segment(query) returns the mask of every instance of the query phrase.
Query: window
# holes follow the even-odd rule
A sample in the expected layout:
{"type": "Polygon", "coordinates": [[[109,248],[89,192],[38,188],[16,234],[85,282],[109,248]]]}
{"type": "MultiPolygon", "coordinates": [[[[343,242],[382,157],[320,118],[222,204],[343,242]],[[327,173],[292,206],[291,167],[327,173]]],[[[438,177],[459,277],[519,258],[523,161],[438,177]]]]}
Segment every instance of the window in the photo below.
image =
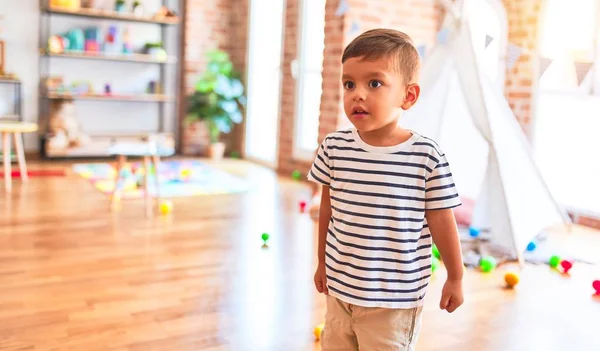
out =
{"type": "MultiPolygon", "coordinates": [[[[549,0],[547,4],[541,32],[540,53],[541,59],[540,66],[545,69],[539,81],[541,91],[586,94],[592,93],[592,80],[599,81],[598,77],[593,77],[592,63],[596,55],[595,44],[598,38],[597,27],[597,9],[595,0],[578,0],[576,5],[564,1],[549,0]]],[[[600,95],[598,91],[596,88],[596,95],[600,95]]]]}
{"type": "Polygon", "coordinates": [[[538,79],[535,105],[534,134],[533,142],[536,159],[549,187],[554,193],[558,201],[568,209],[577,213],[586,212],[593,215],[600,215],[598,200],[600,196],[600,184],[584,180],[600,172],[600,164],[594,162],[600,143],[597,133],[600,128],[600,77],[592,64],[598,61],[598,27],[600,23],[600,6],[596,0],[565,1],[561,0],[547,0],[541,14],[539,46],[540,70],[541,75],[538,79]],[[582,169],[584,181],[579,181],[582,176],[582,169]]]}
{"type": "Polygon", "coordinates": [[[299,159],[311,160],[318,145],[319,122],[322,88],[322,74],[324,43],[325,13],[325,0],[301,0],[300,23],[299,59],[295,70],[297,79],[296,84],[296,111],[293,156],[299,159]]]}

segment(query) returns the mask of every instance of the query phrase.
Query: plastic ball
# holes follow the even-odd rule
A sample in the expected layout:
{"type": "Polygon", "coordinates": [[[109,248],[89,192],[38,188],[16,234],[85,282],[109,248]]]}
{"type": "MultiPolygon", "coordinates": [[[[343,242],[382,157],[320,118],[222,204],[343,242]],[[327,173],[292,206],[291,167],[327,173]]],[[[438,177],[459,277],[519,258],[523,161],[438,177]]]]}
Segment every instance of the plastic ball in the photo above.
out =
{"type": "Polygon", "coordinates": [[[299,204],[301,213],[302,212],[304,212],[306,207],[307,203],[306,201],[300,201],[299,204]]]}
{"type": "Polygon", "coordinates": [[[469,229],[469,235],[472,237],[478,237],[480,233],[479,229],[471,227],[469,229]]]}
{"type": "Polygon", "coordinates": [[[261,237],[262,239],[265,243],[265,245],[268,240],[270,236],[268,233],[263,233],[261,237]]]}
{"type": "Polygon", "coordinates": [[[292,173],[292,178],[295,180],[300,180],[302,175],[301,176],[301,172],[297,170],[294,170],[292,173]]]}
{"type": "Polygon", "coordinates": [[[432,252],[433,256],[437,258],[437,259],[441,259],[441,255],[439,251],[439,250],[435,244],[433,244],[432,247],[432,252]]]}
{"type": "Polygon", "coordinates": [[[567,260],[562,260],[560,264],[563,269],[564,274],[565,273],[569,273],[567,272],[572,268],[573,264],[573,263],[567,260]]]}
{"type": "Polygon", "coordinates": [[[497,265],[495,258],[494,258],[490,256],[485,256],[487,257],[482,257],[480,261],[480,267],[481,271],[487,273],[493,271],[496,267],[496,263],[497,265]]]}
{"type": "Polygon", "coordinates": [[[173,208],[173,205],[171,201],[167,200],[166,200],[162,202],[161,202],[159,207],[160,211],[160,213],[165,215],[171,213],[173,208]]]}
{"type": "Polygon", "coordinates": [[[512,288],[518,284],[520,279],[518,274],[513,272],[509,272],[505,274],[504,279],[506,283],[506,285],[510,288],[512,288]]]}
{"type": "Polygon", "coordinates": [[[559,256],[555,255],[553,255],[549,260],[549,264],[552,268],[556,268],[560,263],[561,262],[561,258],[559,256]]]}
{"type": "Polygon", "coordinates": [[[435,272],[440,265],[440,260],[438,259],[434,256],[432,259],[431,266],[432,272],[435,272]]]}
{"type": "Polygon", "coordinates": [[[593,289],[594,289],[596,294],[599,295],[600,295],[600,280],[595,280],[592,284],[593,289]]]}
{"type": "Polygon", "coordinates": [[[314,335],[316,340],[320,340],[322,332],[324,328],[324,323],[322,323],[318,325],[314,328],[314,335]]]}
{"type": "Polygon", "coordinates": [[[530,252],[535,250],[537,246],[537,245],[534,241],[530,242],[527,246],[527,251],[531,251],[530,252]]]}

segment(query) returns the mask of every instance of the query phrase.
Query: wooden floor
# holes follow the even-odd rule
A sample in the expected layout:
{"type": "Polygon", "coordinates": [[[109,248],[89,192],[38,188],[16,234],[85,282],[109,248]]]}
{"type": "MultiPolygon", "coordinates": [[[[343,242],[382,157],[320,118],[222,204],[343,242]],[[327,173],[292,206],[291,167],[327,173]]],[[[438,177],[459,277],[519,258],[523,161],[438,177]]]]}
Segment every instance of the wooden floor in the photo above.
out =
{"type": "MultiPolygon", "coordinates": [[[[119,212],[108,211],[108,198],[74,175],[63,177],[32,178],[25,187],[16,179],[12,196],[0,195],[0,350],[244,350],[271,351],[320,350],[312,335],[313,327],[323,319],[324,299],[314,291],[312,280],[315,264],[316,237],[315,226],[307,215],[298,212],[298,201],[308,199],[310,192],[305,184],[278,179],[272,172],[250,164],[226,162],[223,167],[248,177],[256,185],[249,192],[239,195],[175,199],[172,215],[145,219],[142,201],[126,201],[119,212]],[[271,233],[269,248],[262,248],[262,232],[271,233]]],[[[418,351],[575,350],[600,350],[600,300],[592,298],[592,279],[600,279],[600,267],[575,265],[569,278],[543,266],[528,265],[522,272],[522,281],[515,291],[502,289],[503,268],[489,276],[468,270],[465,283],[466,303],[454,314],[443,313],[437,307],[444,276],[443,268],[435,274],[426,304],[423,329],[418,344],[418,351]]],[[[566,242],[600,255],[600,237],[598,233],[579,228],[566,242]]],[[[29,169],[39,169],[41,165],[31,164],[29,169]]]]}

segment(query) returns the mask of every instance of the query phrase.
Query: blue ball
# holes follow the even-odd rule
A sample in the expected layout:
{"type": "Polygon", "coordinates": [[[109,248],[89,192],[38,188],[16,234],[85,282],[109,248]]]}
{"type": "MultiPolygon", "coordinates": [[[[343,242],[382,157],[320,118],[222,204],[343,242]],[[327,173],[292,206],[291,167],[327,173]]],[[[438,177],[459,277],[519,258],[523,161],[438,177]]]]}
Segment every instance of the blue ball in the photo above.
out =
{"type": "Polygon", "coordinates": [[[480,233],[479,229],[471,227],[469,229],[469,233],[471,237],[478,237],[480,233]]]}
{"type": "Polygon", "coordinates": [[[532,241],[533,242],[530,242],[527,246],[527,251],[533,251],[535,250],[537,245],[536,244],[536,243],[532,241]]]}

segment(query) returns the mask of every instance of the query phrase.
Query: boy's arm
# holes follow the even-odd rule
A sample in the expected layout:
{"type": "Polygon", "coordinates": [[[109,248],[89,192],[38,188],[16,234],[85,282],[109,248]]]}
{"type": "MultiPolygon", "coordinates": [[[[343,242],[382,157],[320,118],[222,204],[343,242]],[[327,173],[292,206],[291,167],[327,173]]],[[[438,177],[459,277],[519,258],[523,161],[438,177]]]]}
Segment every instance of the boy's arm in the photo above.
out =
{"type": "Polygon", "coordinates": [[[461,247],[455,218],[452,209],[440,209],[438,210],[427,210],[426,213],[427,222],[434,242],[436,244],[448,273],[448,280],[461,280],[464,272],[461,247]]]}
{"type": "Polygon", "coordinates": [[[464,300],[462,289],[463,267],[461,247],[457,228],[452,209],[446,208],[447,209],[430,210],[426,211],[426,215],[427,221],[433,240],[437,246],[447,271],[447,279],[442,290],[440,302],[440,308],[450,313],[454,312],[457,308],[463,304],[464,300]]]}
{"type": "Polygon", "coordinates": [[[319,210],[319,218],[318,241],[318,260],[320,265],[325,263],[325,256],[326,238],[328,231],[329,224],[331,217],[330,190],[328,186],[322,186],[321,199],[319,210]]]}

